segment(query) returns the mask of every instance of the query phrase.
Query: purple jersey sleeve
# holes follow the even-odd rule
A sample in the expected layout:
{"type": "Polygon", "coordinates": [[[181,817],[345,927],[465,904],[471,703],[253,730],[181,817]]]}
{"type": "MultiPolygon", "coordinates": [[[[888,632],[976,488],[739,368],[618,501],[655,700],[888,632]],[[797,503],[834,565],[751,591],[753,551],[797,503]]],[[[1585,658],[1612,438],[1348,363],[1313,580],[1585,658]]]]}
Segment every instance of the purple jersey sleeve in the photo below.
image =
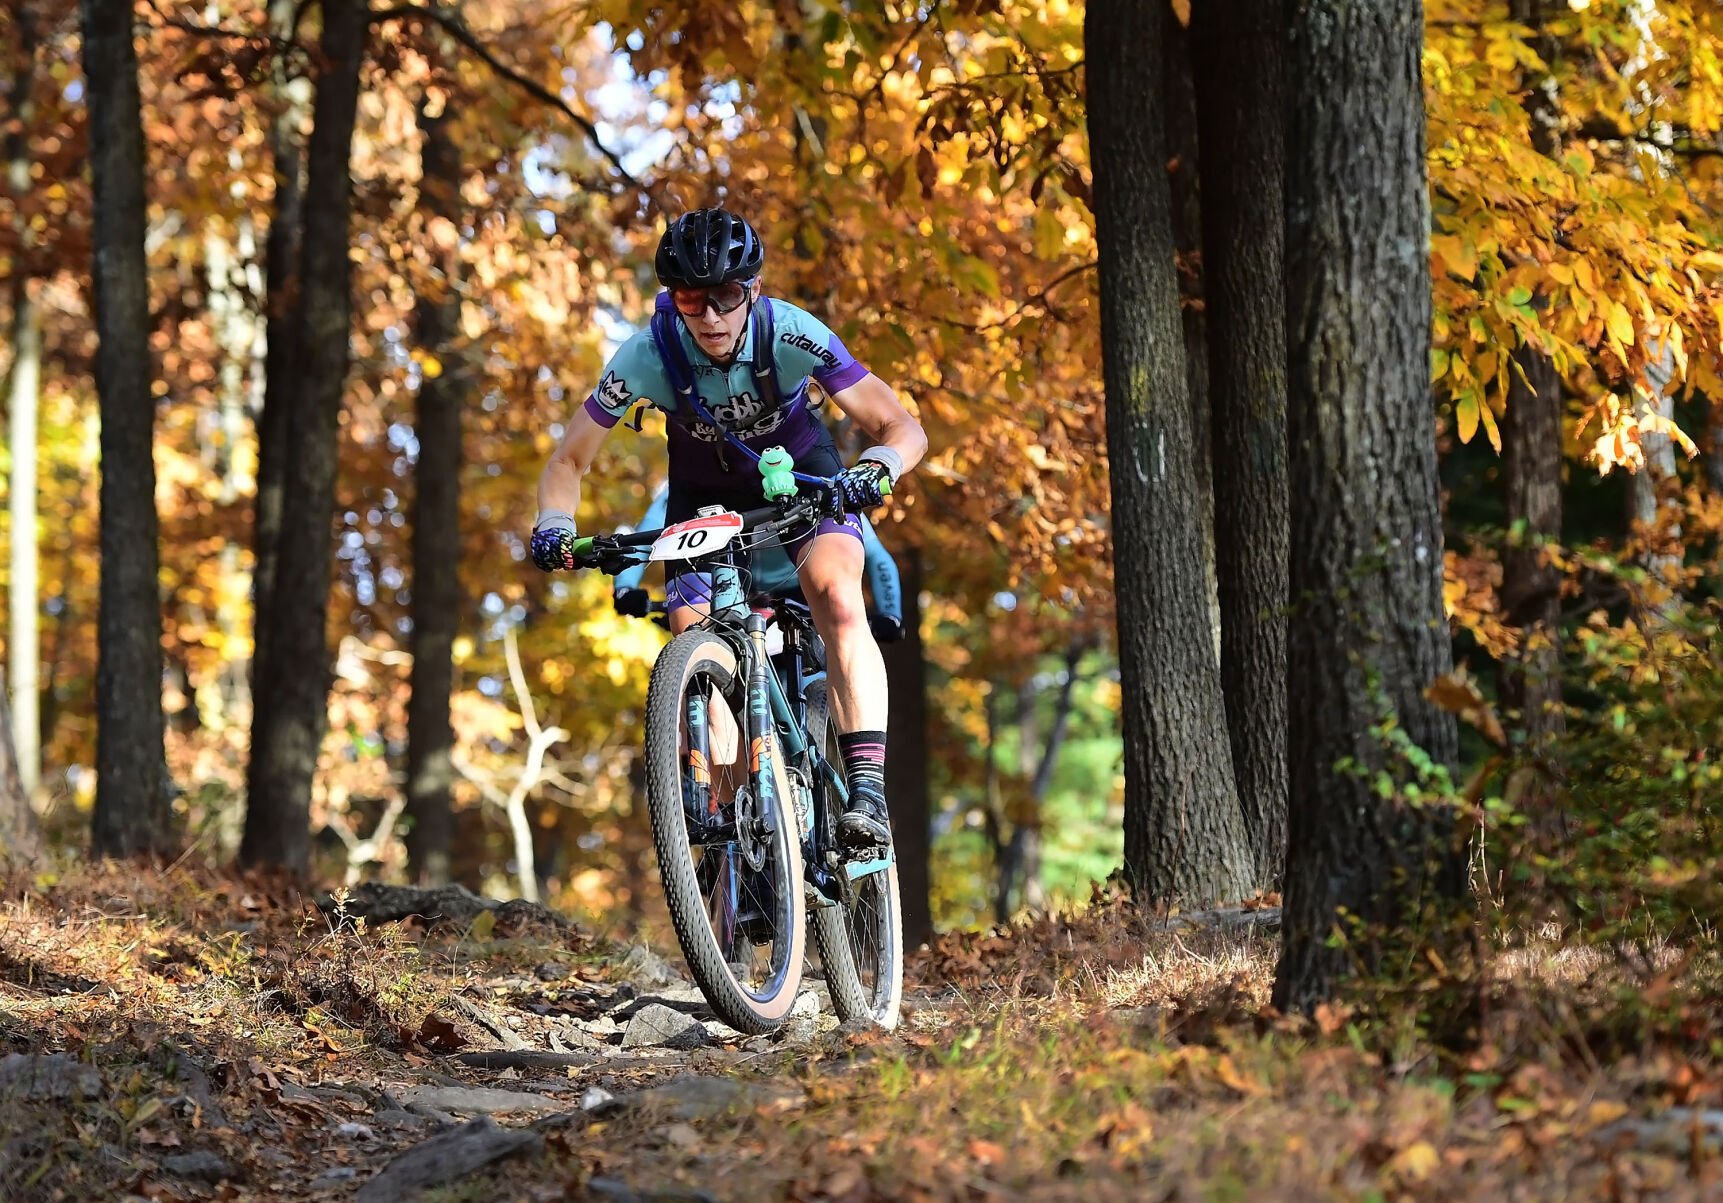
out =
{"type": "Polygon", "coordinates": [[[774,349],[779,372],[788,390],[791,382],[810,377],[829,393],[835,393],[851,386],[868,374],[868,369],[853,357],[838,337],[821,321],[793,304],[773,298],[772,308],[777,344],[774,349]]]}

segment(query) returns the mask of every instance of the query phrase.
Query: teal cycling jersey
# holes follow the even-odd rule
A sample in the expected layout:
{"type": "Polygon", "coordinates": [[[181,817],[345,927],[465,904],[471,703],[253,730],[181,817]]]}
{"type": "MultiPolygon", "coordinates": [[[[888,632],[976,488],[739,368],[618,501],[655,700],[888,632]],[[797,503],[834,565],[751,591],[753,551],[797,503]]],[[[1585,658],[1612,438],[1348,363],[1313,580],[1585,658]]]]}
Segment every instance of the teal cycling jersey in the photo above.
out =
{"type": "MultiPolygon", "coordinates": [[[[705,410],[721,425],[757,452],[780,443],[796,458],[802,457],[829,437],[809,404],[808,384],[811,379],[829,393],[841,392],[867,375],[867,371],[819,319],[789,302],[763,297],[755,304],[770,307],[773,346],[766,350],[756,346],[756,325],[750,321],[738,353],[729,365],[717,364],[700,348],[678,316],[673,325],[705,410]],[[774,370],[781,394],[775,405],[762,393],[755,371],[756,364],[774,370]]],[[[637,403],[649,403],[669,416],[670,474],[679,485],[723,487],[757,482],[757,469],[752,463],[732,462],[721,453],[721,432],[695,414],[681,412],[671,375],[650,330],[643,329],[626,340],[611,358],[584,408],[601,426],[612,427],[637,403]]],[[[668,294],[659,295],[657,311],[668,310],[668,294]]]]}

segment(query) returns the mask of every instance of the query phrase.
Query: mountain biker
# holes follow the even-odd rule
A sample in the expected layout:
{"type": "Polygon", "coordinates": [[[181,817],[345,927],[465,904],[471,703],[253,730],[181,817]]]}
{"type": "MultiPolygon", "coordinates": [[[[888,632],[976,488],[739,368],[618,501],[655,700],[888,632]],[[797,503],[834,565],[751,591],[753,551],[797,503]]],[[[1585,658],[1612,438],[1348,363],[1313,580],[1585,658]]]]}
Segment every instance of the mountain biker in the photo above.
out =
{"type": "MultiPolygon", "coordinates": [[[[879,644],[894,642],[902,637],[902,611],[901,580],[897,564],[865,515],[859,515],[862,531],[865,574],[873,603],[868,615],[869,627],[879,644]]],[[[781,544],[776,539],[750,550],[751,585],[753,592],[777,596],[800,592],[795,568],[781,544]]],[[[639,562],[614,576],[612,601],[618,614],[644,618],[650,610],[649,594],[642,586],[646,565],[639,562]]],[[[636,528],[648,531],[666,525],[667,483],[655,492],[652,501],[636,528]]]]}
{"type": "MultiPolygon", "coordinates": [[[[656,300],[653,328],[635,333],[612,355],[594,392],[573,416],[541,475],[530,554],[544,571],[571,568],[581,484],[608,433],[636,402],[645,401],[666,413],[669,449],[668,521],[688,520],[704,505],[744,511],[766,504],[755,455],[774,444],[786,447],[802,473],[835,477],[848,511],[880,505],[886,492],[927,450],[926,434],[889,385],[858,363],[834,334],[811,313],[761,293],[762,242],[748,221],[720,207],[686,213],[668,225],[656,250],[655,271],[665,290],[656,300]],[[846,470],[824,425],[808,405],[808,380],[813,379],[874,443],[846,470]]],[[[850,807],[839,820],[840,839],[853,848],[889,842],[884,786],[887,698],[884,661],[868,627],[861,582],[864,560],[860,520],[854,511],[841,522],[829,519],[789,548],[817,630],[825,645],[834,716],[849,786],[850,807]]],[[[678,633],[696,624],[709,607],[711,582],[704,574],[683,573],[666,582],[671,630],[678,633]]]]}

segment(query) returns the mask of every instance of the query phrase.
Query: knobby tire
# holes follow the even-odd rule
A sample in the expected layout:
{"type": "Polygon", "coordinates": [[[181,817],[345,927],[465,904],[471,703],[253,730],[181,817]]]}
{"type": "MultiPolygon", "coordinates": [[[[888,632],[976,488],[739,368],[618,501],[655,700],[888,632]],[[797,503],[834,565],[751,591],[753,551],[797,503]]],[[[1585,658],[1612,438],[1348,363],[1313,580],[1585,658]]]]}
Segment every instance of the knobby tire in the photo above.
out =
{"type": "MultiPolygon", "coordinates": [[[[810,906],[809,921],[819,951],[834,1011],[842,1021],[865,1020],[889,1030],[898,1023],[903,987],[903,939],[896,857],[887,868],[854,882],[855,898],[851,906],[810,906]]],[[[817,681],[807,691],[807,730],[810,746],[825,753],[836,768],[842,765],[832,727],[827,682],[817,681]]]]}
{"type": "MultiPolygon", "coordinates": [[[[684,958],[715,1013],[732,1028],[753,1035],[779,1028],[792,1007],[801,980],[805,951],[805,925],[802,913],[803,874],[800,841],[789,796],[783,797],[767,843],[766,874],[774,891],[771,975],[758,994],[737,980],[710,915],[702,883],[702,863],[708,877],[737,870],[737,855],[722,853],[716,844],[698,852],[691,843],[683,805],[683,746],[681,738],[689,685],[708,678],[723,691],[745,696],[735,652],[727,642],[709,631],[691,630],[674,637],[656,660],[649,683],[644,737],[647,798],[664,891],[684,958]]],[[[730,708],[739,726],[746,722],[746,705],[730,708]]],[[[748,746],[745,730],[739,734],[743,750],[748,746]]]]}

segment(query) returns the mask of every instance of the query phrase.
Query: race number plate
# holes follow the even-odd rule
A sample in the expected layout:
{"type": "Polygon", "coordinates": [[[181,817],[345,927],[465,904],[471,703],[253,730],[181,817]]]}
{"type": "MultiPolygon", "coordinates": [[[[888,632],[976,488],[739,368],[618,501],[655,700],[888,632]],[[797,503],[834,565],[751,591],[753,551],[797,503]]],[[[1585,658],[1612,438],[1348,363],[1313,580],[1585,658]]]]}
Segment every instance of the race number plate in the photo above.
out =
{"type": "Polygon", "coordinates": [[[742,531],[744,523],[742,514],[726,512],[698,517],[666,528],[654,543],[649,557],[651,561],[685,560],[707,555],[723,550],[742,531]]]}

